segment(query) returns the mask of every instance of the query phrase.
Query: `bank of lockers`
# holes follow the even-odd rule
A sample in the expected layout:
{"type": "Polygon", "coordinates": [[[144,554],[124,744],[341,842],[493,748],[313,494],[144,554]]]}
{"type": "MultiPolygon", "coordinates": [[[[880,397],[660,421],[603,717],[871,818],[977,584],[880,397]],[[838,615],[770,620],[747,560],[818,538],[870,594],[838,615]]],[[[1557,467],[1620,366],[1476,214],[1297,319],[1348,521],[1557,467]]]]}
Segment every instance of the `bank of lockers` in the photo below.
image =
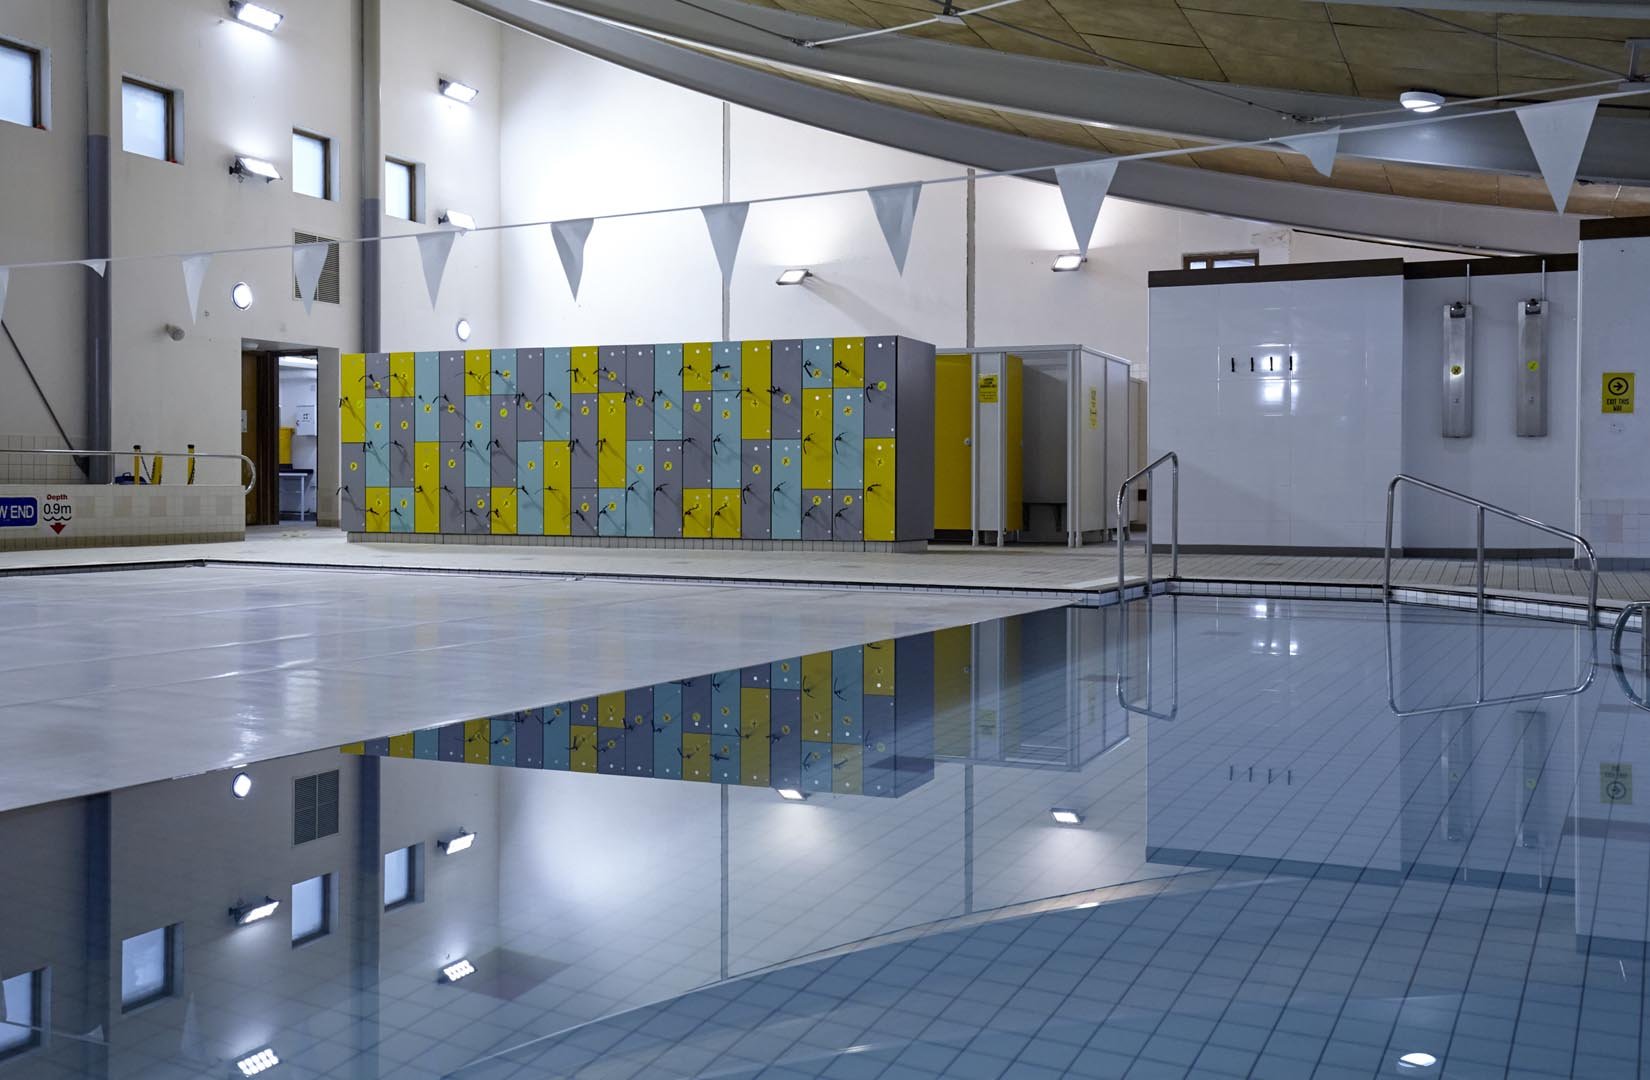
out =
{"type": "Polygon", "coordinates": [[[858,542],[924,540],[932,533],[933,348],[908,338],[878,337],[345,355],[340,364],[341,522],[346,531],[858,542]]]}

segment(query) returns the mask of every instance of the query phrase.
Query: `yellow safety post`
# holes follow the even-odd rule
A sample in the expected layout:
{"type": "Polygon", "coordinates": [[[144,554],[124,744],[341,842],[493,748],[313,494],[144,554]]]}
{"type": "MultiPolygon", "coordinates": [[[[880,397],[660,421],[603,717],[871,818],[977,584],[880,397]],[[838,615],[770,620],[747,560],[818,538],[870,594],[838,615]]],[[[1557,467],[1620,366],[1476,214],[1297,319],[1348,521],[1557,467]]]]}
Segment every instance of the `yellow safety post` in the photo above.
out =
{"type": "Polygon", "coordinates": [[[138,443],[133,445],[133,455],[132,475],[134,484],[143,483],[143,461],[141,447],[138,443]]]}
{"type": "Polygon", "coordinates": [[[150,482],[157,485],[162,482],[163,456],[158,452],[153,459],[150,475],[150,482]]]}
{"type": "Polygon", "coordinates": [[[187,462],[187,485],[193,485],[195,481],[196,464],[195,453],[195,444],[187,444],[188,457],[187,462]]]}

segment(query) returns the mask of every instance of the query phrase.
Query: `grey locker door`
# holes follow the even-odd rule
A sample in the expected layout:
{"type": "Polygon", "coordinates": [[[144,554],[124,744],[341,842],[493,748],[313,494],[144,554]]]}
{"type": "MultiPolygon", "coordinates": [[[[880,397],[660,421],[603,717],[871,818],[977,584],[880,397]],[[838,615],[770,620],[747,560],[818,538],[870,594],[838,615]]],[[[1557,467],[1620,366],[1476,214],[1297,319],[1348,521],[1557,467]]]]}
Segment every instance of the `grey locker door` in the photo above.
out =
{"type": "Polygon", "coordinates": [[[832,540],[833,491],[826,489],[804,489],[802,501],[802,524],[801,539],[805,541],[812,540],[832,540]]]}
{"type": "Polygon", "coordinates": [[[864,438],[891,438],[896,436],[896,369],[897,339],[892,337],[875,337],[865,339],[865,379],[863,408],[862,408],[864,438]]]}
{"type": "Polygon", "coordinates": [[[654,393],[655,371],[654,348],[651,344],[627,346],[626,382],[630,393],[626,421],[626,441],[644,441],[653,439],[655,398],[654,393]]]}
{"type": "Polygon", "coordinates": [[[491,403],[491,438],[489,448],[491,467],[491,485],[498,487],[515,487],[518,482],[517,409],[515,395],[493,395],[491,403]]]}
{"type": "Polygon", "coordinates": [[[340,524],[342,530],[348,532],[365,532],[366,490],[365,450],[363,443],[344,443],[341,452],[340,524]]]}
{"type": "Polygon", "coordinates": [[[777,440],[799,439],[801,435],[802,343],[798,340],[772,342],[772,439],[777,440]]]}
{"type": "MultiPolygon", "coordinates": [[[[460,394],[454,394],[444,386],[435,404],[439,414],[439,441],[458,443],[466,439],[466,399],[460,394]]],[[[458,382],[462,383],[461,371],[458,382]]]]}
{"type": "Polygon", "coordinates": [[[543,349],[518,349],[516,376],[520,394],[516,404],[516,438],[518,442],[542,440],[544,411],[546,407],[543,349]]]}
{"type": "Polygon", "coordinates": [[[365,373],[364,388],[365,396],[371,398],[386,398],[390,396],[389,357],[387,353],[373,353],[365,355],[364,367],[365,373]]]}
{"type": "Polygon", "coordinates": [[[713,394],[707,391],[692,391],[684,394],[682,465],[682,489],[708,489],[712,487],[712,424],[713,394]]]}
{"type": "Polygon", "coordinates": [[[770,442],[763,440],[742,440],[741,491],[741,538],[746,539],[768,539],[771,535],[771,505],[770,442]]]}
{"type": "Polygon", "coordinates": [[[465,533],[472,535],[490,534],[492,527],[490,488],[466,488],[465,517],[465,533]]]}
{"type": "Polygon", "coordinates": [[[653,533],[655,537],[678,538],[682,536],[681,475],[682,444],[678,441],[659,441],[654,443],[653,494],[653,533]]]}
{"type": "Polygon", "coordinates": [[[598,536],[600,503],[598,488],[592,485],[587,487],[573,487],[570,509],[570,533],[575,536],[598,536]]]}
{"type": "Polygon", "coordinates": [[[863,499],[861,489],[843,489],[833,492],[832,539],[839,541],[863,541],[863,499]]]}
{"type": "Polygon", "coordinates": [[[576,394],[573,398],[570,434],[571,432],[570,464],[572,488],[577,489],[585,487],[594,488],[598,485],[598,394],[576,394]]]}
{"type": "Polygon", "coordinates": [[[390,399],[390,468],[391,486],[411,486],[414,482],[415,465],[416,417],[416,400],[410,397],[390,399]]]}
{"type": "Polygon", "coordinates": [[[627,367],[626,347],[622,346],[603,346],[598,348],[597,393],[616,393],[626,389],[627,367]]]}

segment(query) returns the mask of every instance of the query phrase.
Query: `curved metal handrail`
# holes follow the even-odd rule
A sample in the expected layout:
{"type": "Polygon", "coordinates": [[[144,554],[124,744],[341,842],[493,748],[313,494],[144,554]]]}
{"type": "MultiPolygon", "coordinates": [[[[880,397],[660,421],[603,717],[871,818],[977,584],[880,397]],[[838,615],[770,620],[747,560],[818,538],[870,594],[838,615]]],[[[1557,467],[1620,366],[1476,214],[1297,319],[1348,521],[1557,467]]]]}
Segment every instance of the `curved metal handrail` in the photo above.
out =
{"type": "MultiPolygon", "coordinates": [[[[169,456],[190,459],[237,459],[245,465],[246,478],[243,491],[250,493],[257,481],[257,469],[255,464],[247,455],[235,453],[188,451],[184,452],[145,450],[140,452],[163,457],[169,456]]],[[[103,457],[114,458],[127,456],[134,451],[8,448],[0,447],[0,453],[81,457],[103,457]]]]}
{"type": "MultiPolygon", "coordinates": [[[[1128,537],[1128,519],[1124,512],[1127,493],[1136,481],[1148,475],[1165,463],[1170,464],[1171,476],[1171,577],[1178,577],[1178,455],[1171,450],[1125,479],[1119,489],[1116,499],[1117,525],[1117,553],[1118,563],[1117,586],[1119,597],[1123,596],[1125,580],[1125,548],[1128,537]]],[[[1150,518],[1148,517],[1146,552],[1147,561],[1145,591],[1149,597],[1154,580],[1153,571],[1153,543],[1150,537],[1150,518]]],[[[1148,508],[1150,508],[1150,496],[1148,492],[1148,508]]]]}
{"type": "Polygon", "coordinates": [[[1650,602],[1634,601],[1627,603],[1618,614],[1611,631],[1609,646],[1613,668],[1619,684],[1630,704],[1650,712],[1650,702],[1631,685],[1621,659],[1620,650],[1621,640],[1633,613],[1639,613],[1641,640],[1641,666],[1646,673],[1650,673],[1650,602]]]}
{"type": "Polygon", "coordinates": [[[1589,632],[1590,653],[1585,662],[1585,674],[1577,684],[1565,687],[1516,693],[1492,697],[1486,694],[1484,619],[1481,612],[1477,621],[1476,651],[1477,691],[1474,699],[1442,705],[1406,709],[1399,705],[1393,644],[1391,607],[1385,609],[1385,642],[1389,709],[1395,716],[1404,717],[1424,716],[1477,708],[1577,696],[1590,689],[1598,669],[1597,636],[1589,632]]]}
{"type": "MultiPolygon", "coordinates": [[[[1121,661],[1116,681],[1116,695],[1119,706],[1128,712],[1163,721],[1173,721],[1178,716],[1178,597],[1170,595],[1171,695],[1171,703],[1167,712],[1152,709],[1155,684],[1152,676],[1154,599],[1148,594],[1146,599],[1145,670],[1146,693],[1144,703],[1130,702],[1125,691],[1130,663],[1130,640],[1126,624],[1121,626],[1121,661]]],[[[1119,603],[1120,621],[1126,617],[1127,606],[1119,603]]]]}
{"type": "Polygon", "coordinates": [[[1407,483],[1475,507],[1477,511],[1476,543],[1477,605],[1480,612],[1487,610],[1486,589],[1485,514],[1493,514],[1568,540],[1583,550],[1590,564],[1590,582],[1586,625],[1591,628],[1597,625],[1599,566],[1595,551],[1589,541],[1575,533],[1407,474],[1397,474],[1387,487],[1384,554],[1383,597],[1390,598],[1392,591],[1392,564],[1394,509],[1396,491],[1400,484],[1407,483]]]}

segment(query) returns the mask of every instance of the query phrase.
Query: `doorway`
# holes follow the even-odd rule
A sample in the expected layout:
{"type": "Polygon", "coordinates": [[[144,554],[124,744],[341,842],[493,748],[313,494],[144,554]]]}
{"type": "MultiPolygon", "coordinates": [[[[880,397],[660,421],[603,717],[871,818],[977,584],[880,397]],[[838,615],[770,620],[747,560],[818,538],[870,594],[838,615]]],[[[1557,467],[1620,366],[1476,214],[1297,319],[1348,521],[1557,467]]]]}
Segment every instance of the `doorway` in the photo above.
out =
{"type": "Polygon", "coordinates": [[[242,452],[254,462],[258,481],[247,496],[246,523],[251,526],[315,522],[320,501],[318,491],[318,350],[311,346],[251,340],[242,342],[242,452]]]}
{"type": "Polygon", "coordinates": [[[279,395],[277,357],[274,353],[243,347],[242,358],[241,425],[241,452],[252,461],[257,473],[257,480],[246,496],[245,520],[248,527],[277,524],[279,519],[279,493],[278,470],[279,446],[279,395]]]}

